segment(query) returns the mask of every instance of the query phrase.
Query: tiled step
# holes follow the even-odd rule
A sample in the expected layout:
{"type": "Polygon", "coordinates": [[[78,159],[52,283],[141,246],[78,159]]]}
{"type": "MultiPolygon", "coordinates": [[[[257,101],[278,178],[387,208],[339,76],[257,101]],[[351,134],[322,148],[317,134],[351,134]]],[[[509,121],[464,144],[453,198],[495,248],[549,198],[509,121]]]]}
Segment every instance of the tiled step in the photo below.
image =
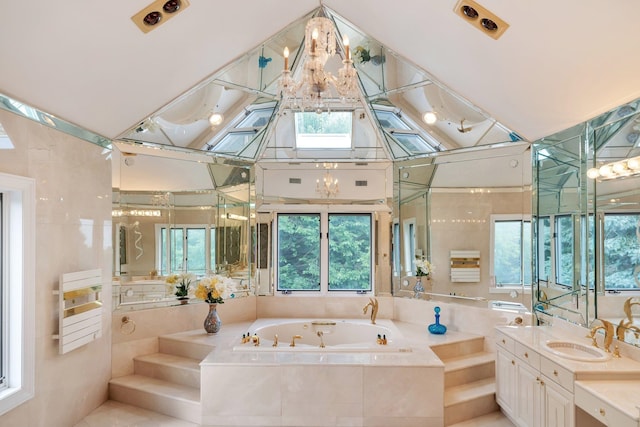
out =
{"type": "Polygon", "coordinates": [[[490,413],[499,410],[498,406],[495,400],[495,378],[489,378],[445,389],[444,400],[444,425],[447,426],[490,413]]]}
{"type": "Polygon", "coordinates": [[[136,375],[141,375],[184,385],[195,388],[200,388],[200,371],[199,360],[170,354],[156,353],[134,358],[134,371],[136,375]]]}
{"type": "Polygon", "coordinates": [[[162,380],[139,375],[131,375],[112,379],[109,384],[109,396],[111,400],[129,404],[195,423],[201,423],[201,416],[200,393],[199,389],[169,382],[162,380]]]}
{"type": "Polygon", "coordinates": [[[445,389],[456,386],[477,381],[488,378],[495,378],[495,353],[485,352],[481,352],[454,358],[447,359],[445,362],[445,389]]]}
{"type": "Polygon", "coordinates": [[[445,364],[448,359],[457,358],[461,356],[482,352],[484,351],[484,336],[477,336],[479,337],[469,338],[459,341],[451,342],[443,344],[432,345],[430,348],[445,364]]]}
{"type": "Polygon", "coordinates": [[[161,353],[170,354],[198,360],[202,360],[212,351],[214,346],[197,342],[187,339],[181,339],[180,337],[168,336],[158,336],[159,352],[161,353]]]}

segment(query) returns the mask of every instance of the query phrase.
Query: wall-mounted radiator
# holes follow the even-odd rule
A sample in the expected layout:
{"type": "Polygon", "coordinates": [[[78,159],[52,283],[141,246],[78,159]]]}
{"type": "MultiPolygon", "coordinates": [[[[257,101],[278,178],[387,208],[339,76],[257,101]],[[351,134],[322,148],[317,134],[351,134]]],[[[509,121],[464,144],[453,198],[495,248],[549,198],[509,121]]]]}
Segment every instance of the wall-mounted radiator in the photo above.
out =
{"type": "Polygon", "coordinates": [[[450,273],[452,282],[480,282],[480,251],[472,250],[452,250],[450,253],[450,273]]]}
{"type": "Polygon", "coordinates": [[[103,309],[101,300],[102,282],[102,274],[100,269],[91,270],[61,274],[58,291],[53,292],[59,296],[59,334],[52,337],[59,340],[59,354],[65,354],[102,336],[102,321],[103,309]]]}

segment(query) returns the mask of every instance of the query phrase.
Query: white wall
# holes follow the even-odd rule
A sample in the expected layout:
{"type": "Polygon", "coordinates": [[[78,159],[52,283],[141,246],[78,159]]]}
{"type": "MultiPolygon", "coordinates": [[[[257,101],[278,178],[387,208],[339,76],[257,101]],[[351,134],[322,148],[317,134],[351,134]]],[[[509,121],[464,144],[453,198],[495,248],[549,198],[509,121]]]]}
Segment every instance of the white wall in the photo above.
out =
{"type": "Polygon", "coordinates": [[[36,276],[36,314],[35,397],[0,418],[0,427],[26,426],[69,427],[76,423],[107,399],[108,382],[111,372],[111,230],[111,166],[101,148],[4,111],[0,111],[0,121],[14,144],[15,150],[0,150],[0,172],[30,177],[36,179],[36,256],[34,260],[36,276]],[[64,355],[58,355],[58,342],[52,339],[52,335],[57,333],[58,317],[57,299],[51,292],[57,289],[60,273],[100,268],[103,272],[103,295],[105,315],[103,323],[103,334],[100,339],[64,355]]]}

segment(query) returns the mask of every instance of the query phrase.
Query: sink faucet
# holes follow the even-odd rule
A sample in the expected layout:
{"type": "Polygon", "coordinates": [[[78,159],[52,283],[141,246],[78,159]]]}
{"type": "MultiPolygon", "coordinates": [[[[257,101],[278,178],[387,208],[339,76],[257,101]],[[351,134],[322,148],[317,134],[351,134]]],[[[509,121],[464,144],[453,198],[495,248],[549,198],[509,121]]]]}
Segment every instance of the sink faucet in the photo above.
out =
{"type": "Polygon", "coordinates": [[[633,331],[636,339],[640,338],[640,328],[634,325],[629,322],[625,322],[623,318],[620,322],[616,329],[616,335],[618,340],[624,342],[625,340],[625,334],[627,330],[633,331]]]}
{"type": "Polygon", "coordinates": [[[369,303],[364,306],[363,309],[363,314],[366,314],[370,305],[372,307],[371,316],[371,323],[373,324],[377,323],[375,322],[378,310],[378,300],[375,298],[369,298],[369,303]]]}
{"type": "Polygon", "coordinates": [[[594,319],[600,321],[603,325],[592,327],[589,334],[587,337],[592,339],[592,344],[596,347],[598,347],[596,339],[596,334],[598,330],[603,329],[604,333],[603,347],[606,352],[610,352],[610,346],[614,337],[614,328],[612,323],[608,321],[601,319],[594,319]]]}
{"type": "Polygon", "coordinates": [[[639,305],[640,307],[640,302],[636,301],[632,301],[633,297],[630,297],[625,301],[623,309],[627,317],[628,321],[628,322],[632,324],[634,319],[633,320],[632,307],[634,305],[639,305]]]}
{"type": "Polygon", "coordinates": [[[294,335],[292,338],[290,345],[290,347],[295,347],[295,340],[298,339],[302,339],[302,336],[300,335],[294,335]]]}

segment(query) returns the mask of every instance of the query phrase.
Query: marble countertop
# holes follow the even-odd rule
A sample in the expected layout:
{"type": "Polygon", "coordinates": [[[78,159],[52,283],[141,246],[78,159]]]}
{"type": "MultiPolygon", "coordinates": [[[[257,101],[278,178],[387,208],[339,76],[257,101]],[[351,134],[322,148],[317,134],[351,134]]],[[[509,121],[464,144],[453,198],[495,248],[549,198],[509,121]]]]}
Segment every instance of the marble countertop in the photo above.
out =
{"type": "Polygon", "coordinates": [[[562,357],[549,351],[542,345],[549,340],[565,340],[588,345],[592,342],[582,334],[571,333],[548,326],[501,326],[496,329],[517,341],[572,372],[577,380],[607,380],[617,377],[621,379],[633,379],[640,380],[640,362],[624,356],[620,358],[612,357],[604,361],[578,361],[562,357]]]}
{"type": "Polygon", "coordinates": [[[638,392],[640,389],[640,383],[636,380],[596,380],[594,381],[575,381],[575,388],[581,388],[602,400],[608,404],[624,413],[635,421],[640,421],[640,396],[638,392]]]}

